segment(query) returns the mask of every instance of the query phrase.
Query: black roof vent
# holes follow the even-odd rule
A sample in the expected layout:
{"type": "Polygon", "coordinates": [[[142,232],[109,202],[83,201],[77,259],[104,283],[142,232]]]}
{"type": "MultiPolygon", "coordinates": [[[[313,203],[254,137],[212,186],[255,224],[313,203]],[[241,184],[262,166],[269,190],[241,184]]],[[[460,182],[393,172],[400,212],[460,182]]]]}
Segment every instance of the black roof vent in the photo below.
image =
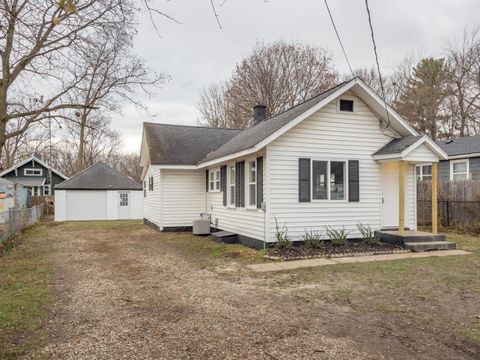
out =
{"type": "Polygon", "coordinates": [[[253,107],[254,114],[253,119],[253,126],[255,126],[266,119],[267,107],[266,105],[258,104],[253,107]]]}
{"type": "Polygon", "coordinates": [[[450,144],[450,143],[454,142],[454,139],[450,139],[446,141],[446,144],[450,144]]]}

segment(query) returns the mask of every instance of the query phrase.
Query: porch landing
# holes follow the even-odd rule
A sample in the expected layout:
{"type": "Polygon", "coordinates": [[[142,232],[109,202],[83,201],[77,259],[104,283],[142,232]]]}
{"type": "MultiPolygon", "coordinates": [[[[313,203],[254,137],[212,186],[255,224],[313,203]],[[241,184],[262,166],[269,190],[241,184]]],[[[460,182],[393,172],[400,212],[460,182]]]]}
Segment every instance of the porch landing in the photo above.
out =
{"type": "Polygon", "coordinates": [[[452,250],[456,248],[456,243],[446,241],[446,236],[442,234],[434,234],[427,232],[420,231],[406,230],[402,234],[397,230],[382,230],[375,233],[381,241],[399,246],[403,246],[415,252],[421,252],[435,250],[452,250]]]}

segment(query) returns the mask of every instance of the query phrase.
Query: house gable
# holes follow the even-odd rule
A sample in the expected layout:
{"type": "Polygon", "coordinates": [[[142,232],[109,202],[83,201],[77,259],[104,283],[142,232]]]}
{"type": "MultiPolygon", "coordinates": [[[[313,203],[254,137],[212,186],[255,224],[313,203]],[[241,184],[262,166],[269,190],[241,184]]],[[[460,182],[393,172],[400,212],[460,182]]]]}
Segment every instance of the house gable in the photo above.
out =
{"type": "MultiPolygon", "coordinates": [[[[377,117],[377,121],[381,119],[383,122],[383,127],[388,130],[396,133],[398,137],[414,136],[418,135],[416,131],[390,107],[386,105],[380,97],[359,78],[355,78],[333,88],[270,119],[265,120],[258,125],[244,131],[223,145],[218,149],[200,161],[198,168],[206,167],[216,163],[227,161],[239,156],[244,156],[258,151],[288,131],[293,128],[325,106],[341,96],[355,96],[363,101],[377,117]]],[[[338,110],[336,105],[334,110],[338,110]]]]}
{"type": "MultiPolygon", "coordinates": [[[[371,155],[391,141],[393,136],[401,135],[392,129],[385,129],[380,126],[378,114],[360,97],[353,91],[349,91],[334,99],[298,124],[283,134],[266,146],[269,186],[267,216],[269,226],[267,230],[269,241],[274,241],[276,220],[280,226],[286,223],[290,235],[295,239],[300,239],[305,230],[313,230],[325,234],[325,227],[330,226],[337,228],[345,227],[351,238],[360,237],[356,224],[361,222],[375,229],[381,228],[381,205],[382,201],[381,180],[381,166],[371,155]],[[344,163],[343,197],[337,201],[332,195],[329,199],[315,199],[305,202],[299,202],[299,159],[309,159],[312,167],[313,161],[344,163]],[[349,165],[351,161],[358,161],[358,201],[349,201],[349,165]],[[345,96],[354,100],[356,109],[353,113],[339,112],[337,100],[345,96]]],[[[415,228],[415,206],[413,194],[407,200],[407,225],[415,228]]],[[[414,188],[414,165],[409,165],[408,187],[414,188]]],[[[309,186],[313,195],[313,184],[309,186]]]]}

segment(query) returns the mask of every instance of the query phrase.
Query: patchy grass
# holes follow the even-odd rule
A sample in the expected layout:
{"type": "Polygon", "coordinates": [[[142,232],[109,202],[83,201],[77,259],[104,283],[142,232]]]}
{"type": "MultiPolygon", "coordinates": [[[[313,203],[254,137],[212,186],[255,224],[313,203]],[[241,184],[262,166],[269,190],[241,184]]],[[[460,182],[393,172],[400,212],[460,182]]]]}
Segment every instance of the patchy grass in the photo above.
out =
{"type": "Polygon", "coordinates": [[[296,270],[286,273],[278,273],[268,282],[271,286],[284,288],[292,286],[323,289],[320,293],[313,290],[309,296],[319,296],[326,301],[349,306],[363,313],[382,317],[393,326],[398,323],[426,330],[444,337],[445,342],[458,341],[474,348],[476,353],[480,351],[480,266],[480,236],[448,232],[447,239],[456,243],[458,248],[474,252],[475,254],[464,256],[438,257],[379,262],[345,264],[296,270]]]}
{"type": "Polygon", "coordinates": [[[174,247],[185,255],[194,260],[205,262],[212,260],[221,260],[234,259],[239,262],[244,263],[251,263],[264,261],[263,256],[264,252],[249,248],[239,244],[225,244],[212,241],[209,236],[194,236],[189,233],[161,233],[160,239],[174,247]]]}
{"type": "Polygon", "coordinates": [[[41,244],[35,240],[45,232],[45,225],[40,225],[31,228],[22,235],[14,239],[12,250],[0,257],[0,359],[15,359],[23,355],[26,351],[39,345],[45,338],[46,332],[42,326],[48,313],[51,296],[48,285],[50,273],[50,266],[46,258],[49,248],[45,244],[41,244]]]}

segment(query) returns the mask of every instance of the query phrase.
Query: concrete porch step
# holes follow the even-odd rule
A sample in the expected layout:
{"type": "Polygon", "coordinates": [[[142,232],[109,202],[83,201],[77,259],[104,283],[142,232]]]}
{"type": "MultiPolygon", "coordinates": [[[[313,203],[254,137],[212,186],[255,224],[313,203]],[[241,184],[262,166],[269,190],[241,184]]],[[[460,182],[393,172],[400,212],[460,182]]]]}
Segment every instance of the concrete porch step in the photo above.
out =
{"type": "Polygon", "coordinates": [[[456,248],[456,244],[452,242],[444,241],[428,241],[420,242],[416,241],[414,242],[405,242],[405,247],[415,252],[422,252],[434,250],[453,250],[456,248]]]}
{"type": "Polygon", "coordinates": [[[238,235],[234,233],[226,231],[218,231],[211,234],[211,238],[213,241],[230,244],[233,244],[238,242],[238,235]]]}

